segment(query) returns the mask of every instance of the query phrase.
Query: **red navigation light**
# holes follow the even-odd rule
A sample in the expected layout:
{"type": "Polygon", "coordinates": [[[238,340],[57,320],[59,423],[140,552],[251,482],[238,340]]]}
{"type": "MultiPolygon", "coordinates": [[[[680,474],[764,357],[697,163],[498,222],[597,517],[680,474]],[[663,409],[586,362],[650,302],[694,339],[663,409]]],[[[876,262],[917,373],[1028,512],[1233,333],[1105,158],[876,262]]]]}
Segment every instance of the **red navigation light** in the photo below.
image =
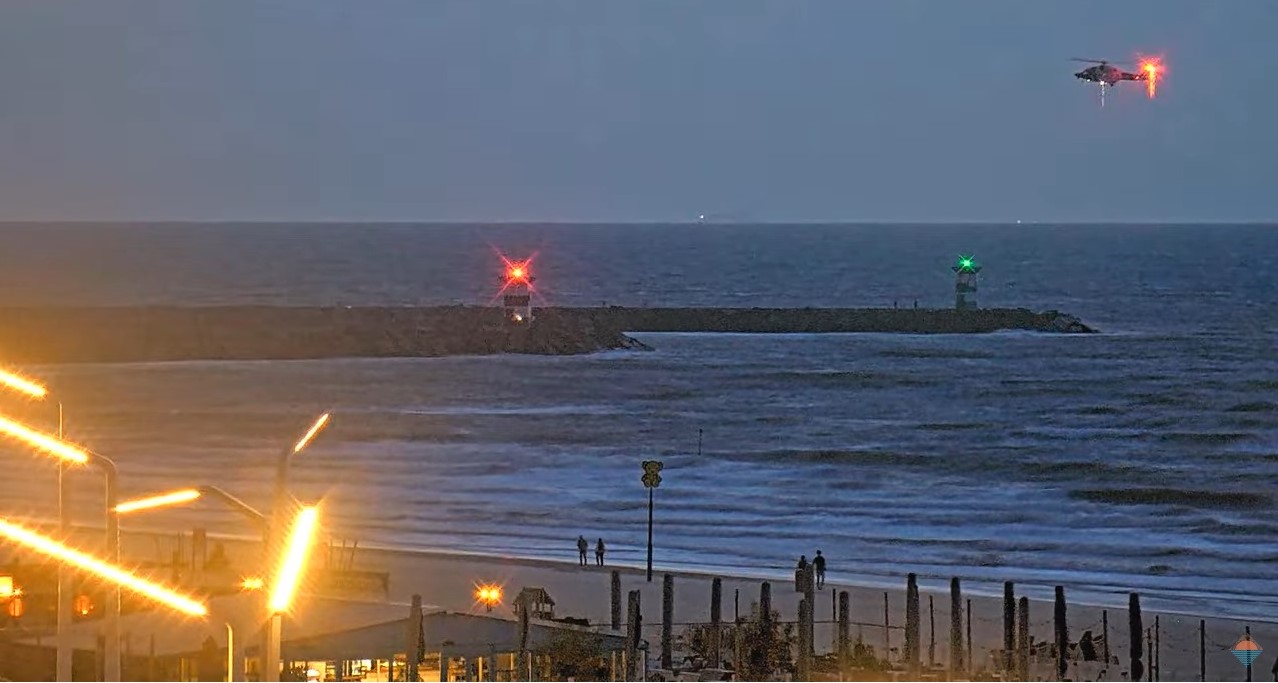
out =
{"type": "Polygon", "coordinates": [[[531,265],[533,258],[531,257],[519,261],[511,260],[502,254],[501,258],[505,267],[505,282],[502,290],[514,286],[528,286],[531,290],[531,284],[534,279],[531,274],[531,265]]]}
{"type": "Polygon", "coordinates": [[[1160,57],[1140,57],[1139,70],[1145,75],[1147,95],[1152,100],[1156,95],[1158,79],[1166,73],[1166,69],[1160,57]]]}

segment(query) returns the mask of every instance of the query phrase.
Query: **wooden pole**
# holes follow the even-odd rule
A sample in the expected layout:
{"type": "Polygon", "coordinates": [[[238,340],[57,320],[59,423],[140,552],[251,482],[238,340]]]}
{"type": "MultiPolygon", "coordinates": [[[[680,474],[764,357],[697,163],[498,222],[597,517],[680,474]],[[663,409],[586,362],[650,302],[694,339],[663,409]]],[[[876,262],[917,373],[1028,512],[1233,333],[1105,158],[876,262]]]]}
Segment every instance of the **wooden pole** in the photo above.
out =
{"type": "Polygon", "coordinates": [[[1149,668],[1145,668],[1145,680],[1154,680],[1154,638],[1149,634],[1150,629],[1145,628],[1145,659],[1149,659],[1149,668]]]}
{"type": "Polygon", "coordinates": [[[1161,681],[1161,670],[1160,623],[1160,615],[1155,615],[1154,638],[1154,656],[1151,663],[1155,681],[1161,681]]]}
{"type": "Polygon", "coordinates": [[[804,598],[807,602],[808,606],[807,618],[801,623],[800,627],[807,630],[806,636],[809,656],[814,656],[815,652],[814,634],[814,624],[816,607],[815,584],[815,570],[810,563],[805,570],[803,578],[804,598]]]}
{"type": "Polygon", "coordinates": [[[929,637],[928,660],[928,665],[929,669],[935,668],[935,647],[936,643],[935,634],[935,623],[934,596],[929,595],[929,637]]]}
{"type": "Polygon", "coordinates": [[[1016,668],[1015,675],[1017,680],[1029,680],[1030,629],[1029,612],[1029,601],[1027,597],[1021,597],[1018,606],[1018,620],[1016,654],[1016,668]]]}
{"type": "Polygon", "coordinates": [[[1054,617],[1057,651],[1057,668],[1058,680],[1065,680],[1068,672],[1068,664],[1067,653],[1069,642],[1067,623],[1066,604],[1065,595],[1063,586],[1055,586],[1055,612],[1054,617]]]}
{"type": "Polygon", "coordinates": [[[800,625],[798,636],[798,657],[796,671],[798,681],[808,681],[811,677],[811,649],[807,630],[803,626],[811,618],[811,605],[806,598],[800,600],[798,617],[800,625]]]}
{"type": "Polygon", "coordinates": [[[1199,680],[1205,682],[1206,680],[1205,633],[1205,619],[1200,619],[1200,640],[1199,644],[1200,648],[1200,675],[1199,680]]]}
{"type": "Polygon", "coordinates": [[[920,608],[916,574],[910,572],[907,577],[905,640],[905,650],[907,669],[910,673],[915,674],[920,670],[920,608]]]}
{"type": "Polygon", "coordinates": [[[635,680],[637,654],[640,637],[640,592],[636,590],[628,592],[626,637],[625,644],[625,655],[623,667],[623,680],[628,681],[635,680]]]}
{"type": "Polygon", "coordinates": [[[1102,633],[1103,656],[1106,670],[1110,665],[1109,633],[1108,622],[1108,610],[1102,610],[1102,633]]]}
{"type": "Polygon", "coordinates": [[[951,579],[951,612],[949,668],[949,678],[952,680],[959,677],[961,672],[965,672],[962,632],[962,625],[963,609],[960,582],[956,576],[951,579]]]}
{"type": "Polygon", "coordinates": [[[883,626],[884,650],[883,658],[885,662],[890,662],[890,622],[889,599],[889,592],[884,591],[883,626]]]}
{"type": "Polygon", "coordinates": [[[840,672],[845,673],[849,665],[850,651],[850,600],[848,591],[839,591],[838,596],[837,619],[838,626],[836,651],[839,663],[840,672]]]}
{"type": "Polygon", "coordinates": [[[672,668],[673,613],[674,607],[674,577],[670,574],[664,574],[663,580],[662,624],[661,641],[661,667],[668,670],[672,668]]]}
{"type": "Polygon", "coordinates": [[[622,610],[621,603],[621,583],[620,572],[617,570],[611,570],[611,630],[616,631],[621,631],[622,610]]]}
{"type": "Polygon", "coordinates": [[[1129,631],[1130,649],[1129,653],[1130,663],[1130,681],[1139,681],[1144,673],[1142,658],[1144,648],[1142,643],[1143,629],[1140,607],[1139,595],[1132,592],[1129,596],[1129,631]]]}
{"type": "Polygon", "coordinates": [[[712,579],[712,591],[710,609],[711,630],[710,635],[710,668],[717,669],[721,667],[721,652],[722,648],[721,627],[721,614],[722,580],[718,576],[712,579]]]}
{"type": "Polygon", "coordinates": [[[973,660],[973,648],[971,631],[972,617],[972,610],[971,599],[967,599],[965,612],[966,618],[966,638],[967,656],[966,660],[969,673],[975,669],[975,664],[973,660]]]}
{"type": "Polygon", "coordinates": [[[1015,620],[1015,602],[1014,583],[1009,581],[1004,583],[1004,610],[1003,619],[1004,631],[1002,664],[1004,672],[1011,672],[1013,668],[1013,659],[1015,620]]]}

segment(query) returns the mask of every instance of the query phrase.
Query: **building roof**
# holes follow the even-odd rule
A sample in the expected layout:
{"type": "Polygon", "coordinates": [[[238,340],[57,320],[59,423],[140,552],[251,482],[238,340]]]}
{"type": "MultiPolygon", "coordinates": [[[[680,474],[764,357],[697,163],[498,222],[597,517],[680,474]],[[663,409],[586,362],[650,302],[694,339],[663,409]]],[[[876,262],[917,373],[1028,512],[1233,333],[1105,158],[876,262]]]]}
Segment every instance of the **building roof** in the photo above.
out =
{"type": "MultiPolygon", "coordinates": [[[[233,626],[237,647],[258,642],[260,628],[265,622],[264,595],[259,592],[213,597],[208,603],[209,615],[203,618],[183,616],[163,609],[125,615],[121,619],[122,649],[135,655],[150,654],[153,640],[156,656],[171,656],[197,653],[207,638],[212,638],[219,648],[226,648],[228,622],[233,626]]],[[[297,609],[284,620],[283,632],[285,640],[310,638],[318,635],[360,628],[406,617],[412,607],[406,603],[360,601],[318,597],[311,597],[301,601],[297,609]]],[[[94,650],[97,646],[97,637],[104,632],[104,621],[94,620],[73,624],[69,630],[75,649],[94,650]]],[[[38,644],[35,637],[18,641],[30,645],[38,644]]],[[[41,638],[39,644],[51,645],[51,638],[41,638]]]]}
{"type": "MultiPolygon", "coordinates": [[[[473,657],[518,651],[518,622],[511,618],[440,611],[423,614],[424,652],[443,652],[452,657],[473,657]]],[[[282,655],[285,660],[349,660],[387,657],[408,652],[410,644],[409,617],[405,616],[394,621],[303,638],[294,638],[285,632],[282,655]]],[[[556,633],[573,632],[597,635],[604,651],[624,649],[624,636],[617,633],[550,621],[530,620],[528,643],[529,649],[535,649],[547,643],[556,633]]]]}
{"type": "MultiPolygon", "coordinates": [[[[410,603],[372,602],[315,597],[302,600],[297,610],[284,619],[282,653],[284,660],[329,660],[381,658],[408,652],[410,603]]],[[[121,618],[122,650],[137,656],[153,653],[158,657],[196,656],[210,637],[218,648],[226,648],[228,621],[234,628],[236,646],[255,656],[260,643],[260,627],[266,622],[262,593],[245,593],[210,599],[208,617],[192,618],[161,610],[126,615],[121,618]]],[[[425,652],[447,652],[450,656],[471,657],[518,650],[518,622],[511,618],[444,611],[434,606],[423,606],[423,619],[425,652]]],[[[533,650],[549,641],[556,632],[598,633],[604,650],[624,650],[624,635],[559,622],[531,619],[527,645],[533,650]]],[[[105,623],[99,620],[74,624],[69,631],[75,649],[94,650],[105,623]]],[[[52,646],[51,638],[19,640],[22,644],[52,646]]]]}

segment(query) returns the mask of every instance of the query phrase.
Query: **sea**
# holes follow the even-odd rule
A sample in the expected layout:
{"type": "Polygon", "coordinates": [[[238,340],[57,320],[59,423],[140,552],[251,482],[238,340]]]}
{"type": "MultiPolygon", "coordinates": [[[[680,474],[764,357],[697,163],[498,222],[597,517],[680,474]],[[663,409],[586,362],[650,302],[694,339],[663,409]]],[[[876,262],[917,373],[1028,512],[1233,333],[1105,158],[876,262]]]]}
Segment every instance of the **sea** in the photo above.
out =
{"type": "MultiPolygon", "coordinates": [[[[970,590],[998,592],[1009,579],[1032,597],[1063,584],[1074,598],[1119,605],[1135,590],[1155,609],[1272,621],[1278,598],[1278,307],[1278,225],[742,225],[705,223],[673,225],[207,224],[0,224],[0,306],[247,305],[490,305],[501,284],[502,258],[531,259],[538,304],[551,306],[952,307],[955,261],[964,254],[980,263],[979,305],[1062,310],[1100,330],[1092,336],[1010,332],[967,335],[839,334],[635,334],[654,349],[564,357],[525,356],[63,365],[21,369],[47,382],[62,405],[67,436],[115,459],[125,497],[196,485],[218,485],[253,505],[268,506],[274,461],[321,411],[332,410],[332,425],[291,464],[291,486],[300,499],[323,499],[326,533],[361,545],[576,561],[576,537],[606,541],[609,562],[644,564],[650,492],[654,514],[654,563],[659,568],[787,578],[798,557],[823,551],[831,580],[900,587],[908,571],[935,582],[961,576],[970,590]],[[650,491],[640,482],[643,460],[662,461],[661,485],[650,491]]],[[[21,518],[51,518],[56,502],[54,468],[14,447],[6,447],[0,509],[21,518]]],[[[126,518],[125,527],[250,535],[253,530],[232,512],[204,503],[126,518]]],[[[101,523],[101,480],[84,473],[72,489],[78,522],[101,523]]],[[[34,424],[53,425],[55,406],[5,398],[0,409],[34,424]]]]}

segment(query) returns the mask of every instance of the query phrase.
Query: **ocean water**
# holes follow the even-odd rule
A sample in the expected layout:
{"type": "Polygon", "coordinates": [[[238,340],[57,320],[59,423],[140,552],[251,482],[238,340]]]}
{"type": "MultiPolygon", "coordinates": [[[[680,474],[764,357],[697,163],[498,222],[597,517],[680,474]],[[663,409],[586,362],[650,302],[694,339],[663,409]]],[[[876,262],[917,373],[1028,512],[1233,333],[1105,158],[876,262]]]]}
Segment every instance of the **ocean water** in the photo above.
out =
{"type": "MultiPolygon", "coordinates": [[[[950,306],[953,262],[963,252],[982,262],[981,304],[1067,310],[1102,330],[1099,335],[637,335],[656,350],[558,358],[520,357],[52,366],[26,369],[48,380],[66,405],[67,434],[115,458],[126,493],[139,494],[190,484],[218,484],[254,504],[266,505],[273,457],[323,408],[335,411],[332,426],[291,472],[298,495],[324,498],[331,534],[373,545],[574,559],[577,534],[604,538],[615,561],[638,564],[645,558],[647,495],[639,481],[642,459],[664,460],[663,485],[655,492],[657,565],[783,576],[799,554],[827,554],[832,578],[899,583],[906,571],[937,579],[958,575],[977,588],[1010,579],[1046,594],[1055,583],[1096,601],[1125,602],[1120,594],[1139,589],[1155,608],[1268,619],[1278,598],[1278,512],[1278,228],[1261,226],[814,226],[10,225],[0,227],[0,305],[425,304],[488,303],[497,289],[501,253],[533,259],[540,298],[552,305],[878,306],[950,306]]],[[[8,514],[41,517],[54,510],[51,469],[9,448],[0,501],[8,514]]],[[[132,526],[250,531],[228,512],[204,504],[129,520],[132,526]]],[[[81,520],[91,521],[99,486],[86,475],[75,490],[81,520]]],[[[51,406],[5,401],[6,411],[34,422],[51,419],[51,406]]]]}

